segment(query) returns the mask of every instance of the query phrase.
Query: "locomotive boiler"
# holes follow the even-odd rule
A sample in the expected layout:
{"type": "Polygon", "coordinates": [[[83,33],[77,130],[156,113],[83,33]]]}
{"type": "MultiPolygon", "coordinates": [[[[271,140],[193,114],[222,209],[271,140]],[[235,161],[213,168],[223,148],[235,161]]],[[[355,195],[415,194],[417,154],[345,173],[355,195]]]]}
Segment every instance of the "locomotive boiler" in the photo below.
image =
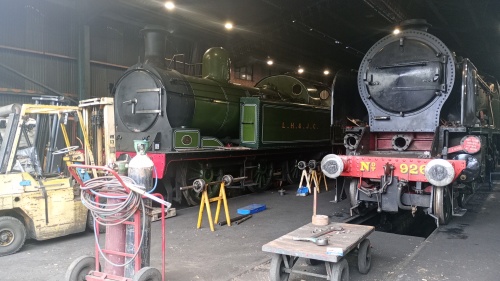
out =
{"type": "MultiPolygon", "coordinates": [[[[269,186],[272,176],[291,181],[298,175],[294,163],[299,159],[314,157],[329,147],[330,141],[329,111],[330,91],[327,86],[286,75],[278,75],[265,78],[254,87],[247,87],[229,82],[230,76],[230,62],[228,54],[223,48],[211,48],[203,56],[202,77],[187,76],[165,66],[166,32],[160,27],[148,27],[142,31],[145,41],[145,61],[129,68],[114,86],[117,155],[126,154],[134,156],[133,140],[147,140],[152,144],[148,155],[155,164],[157,178],[162,180],[167,190],[167,200],[182,200],[179,187],[188,185],[199,177],[209,182],[229,172],[234,176],[244,176],[248,178],[240,185],[253,191],[263,191],[269,186]]],[[[189,204],[198,204],[200,197],[194,191],[184,191],[184,196],[189,204]]],[[[216,195],[219,187],[211,187],[209,195],[216,195]]]]}
{"type": "Polygon", "coordinates": [[[397,212],[403,210],[415,212],[421,210],[437,219],[437,225],[448,223],[452,215],[463,213],[463,201],[467,194],[473,193],[478,183],[488,181],[489,172],[494,169],[498,156],[498,138],[500,122],[499,84],[496,80],[480,74],[470,60],[458,57],[440,40],[427,32],[427,23],[422,20],[409,20],[401,24],[402,32],[386,36],[372,46],[363,59],[358,72],[358,90],[368,112],[369,126],[347,127],[344,140],[347,153],[343,156],[331,154],[324,157],[321,164],[322,171],[332,179],[342,175],[348,188],[351,205],[356,208],[373,205],[381,212],[397,212]]]}

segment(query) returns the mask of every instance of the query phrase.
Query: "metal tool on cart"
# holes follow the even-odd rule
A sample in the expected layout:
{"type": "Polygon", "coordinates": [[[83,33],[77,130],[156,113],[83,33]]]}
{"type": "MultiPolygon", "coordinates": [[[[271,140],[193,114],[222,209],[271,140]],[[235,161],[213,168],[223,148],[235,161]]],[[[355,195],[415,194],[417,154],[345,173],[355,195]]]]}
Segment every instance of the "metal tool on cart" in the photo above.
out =
{"type": "Polygon", "coordinates": [[[328,234],[334,231],[341,231],[345,230],[342,227],[338,226],[332,226],[328,228],[315,234],[309,237],[293,237],[292,239],[296,241],[309,241],[319,246],[324,246],[328,245],[328,238],[321,238],[321,236],[328,234]]]}
{"type": "Polygon", "coordinates": [[[130,178],[118,175],[114,170],[106,167],[83,165],[71,165],[68,170],[78,182],[82,191],[82,197],[85,197],[84,203],[91,211],[96,220],[95,231],[96,244],[95,249],[95,257],[87,256],[80,257],[73,262],[68,269],[64,281],[78,281],[82,280],[91,281],[139,281],[143,280],[156,281],[165,281],[165,207],[169,208],[171,204],[163,200],[162,195],[157,193],[150,194],[130,178]],[[152,267],[144,266],[142,253],[144,252],[143,246],[150,244],[144,243],[146,220],[146,212],[143,201],[144,197],[161,204],[162,224],[162,271],[152,267]],[[78,175],[77,169],[93,169],[105,171],[109,176],[99,177],[83,182],[78,175]],[[106,240],[104,249],[99,244],[99,224],[106,225],[106,240]],[[131,225],[133,229],[133,242],[125,238],[125,225],[131,225]],[[125,266],[133,264],[133,276],[124,277],[125,266]],[[103,273],[99,268],[101,255],[106,262],[103,273]],[[100,197],[106,198],[108,203],[101,203],[100,197]]]}
{"type": "Polygon", "coordinates": [[[369,239],[367,239],[368,235],[374,231],[374,227],[369,226],[341,223],[331,223],[322,231],[311,236],[311,233],[318,227],[310,223],[262,246],[262,251],[273,253],[270,269],[270,281],[286,281],[291,273],[299,273],[305,275],[323,278],[332,281],[342,281],[349,280],[349,269],[347,260],[344,257],[354,249],[358,249],[358,269],[360,273],[364,274],[368,273],[371,267],[371,252],[369,239]],[[326,268],[326,275],[292,269],[299,258],[303,258],[308,259],[308,264],[313,265],[323,260],[326,268]],[[301,241],[295,241],[298,239],[318,242],[320,236],[327,235],[325,234],[332,233],[328,238],[320,238],[326,240],[328,245],[320,247],[311,243],[305,243],[301,241]]]}
{"type": "Polygon", "coordinates": [[[242,177],[234,178],[230,175],[224,175],[221,180],[207,183],[202,179],[198,179],[193,182],[193,185],[189,186],[181,187],[180,190],[185,190],[192,189],[196,192],[202,194],[199,213],[197,225],[197,228],[201,228],[203,214],[205,207],[206,209],[210,227],[211,231],[214,231],[214,220],[217,225],[219,219],[221,203],[223,203],[226,217],[227,225],[231,227],[231,219],[229,215],[229,211],[228,206],[225,189],[226,186],[230,186],[233,182],[237,182],[246,179],[246,177],[242,177]],[[209,199],[207,188],[210,185],[214,185],[217,184],[221,184],[218,198],[217,196],[209,199]],[[215,219],[212,221],[212,217],[210,205],[211,202],[217,202],[217,206],[216,210],[215,219]]]}

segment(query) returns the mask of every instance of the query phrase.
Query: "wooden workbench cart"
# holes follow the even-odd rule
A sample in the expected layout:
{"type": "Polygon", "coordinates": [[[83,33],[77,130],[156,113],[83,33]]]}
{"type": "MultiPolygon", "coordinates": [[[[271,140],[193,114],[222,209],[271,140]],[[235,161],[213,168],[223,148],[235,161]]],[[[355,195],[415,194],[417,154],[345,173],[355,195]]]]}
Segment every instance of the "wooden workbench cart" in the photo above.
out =
{"type": "Polygon", "coordinates": [[[367,236],[374,231],[374,227],[369,226],[341,223],[332,223],[327,226],[319,227],[312,224],[308,224],[262,246],[262,251],[273,253],[271,264],[270,273],[271,281],[287,281],[291,272],[317,277],[321,277],[331,281],[349,280],[349,269],[347,261],[344,257],[352,250],[358,248],[358,268],[361,274],[366,274],[370,270],[371,264],[371,257],[370,242],[367,236]],[[308,264],[314,264],[321,260],[325,263],[327,275],[324,275],[292,269],[298,258],[306,258],[308,264]],[[334,230],[319,237],[310,239],[311,241],[307,242],[294,240],[293,238],[301,238],[314,237],[315,230],[334,230]],[[328,245],[324,246],[318,246],[313,241],[322,238],[328,238],[328,245]]]}

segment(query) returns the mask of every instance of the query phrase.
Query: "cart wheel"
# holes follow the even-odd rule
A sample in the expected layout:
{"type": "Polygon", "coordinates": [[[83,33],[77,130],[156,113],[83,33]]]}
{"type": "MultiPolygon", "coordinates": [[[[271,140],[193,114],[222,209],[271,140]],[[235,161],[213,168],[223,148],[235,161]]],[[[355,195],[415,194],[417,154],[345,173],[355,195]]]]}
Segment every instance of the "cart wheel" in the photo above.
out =
{"type": "Polygon", "coordinates": [[[307,265],[315,266],[320,264],[321,262],[320,260],[312,259],[305,259],[307,265]]]}
{"type": "Polygon", "coordinates": [[[84,281],[86,280],[86,276],[88,275],[90,271],[95,270],[95,258],[91,256],[81,256],[73,261],[68,268],[65,275],[64,281],[84,281]]]}
{"type": "Polygon", "coordinates": [[[343,259],[336,263],[330,263],[331,265],[331,281],[349,281],[349,270],[348,263],[346,259],[343,259]]]}
{"type": "Polygon", "coordinates": [[[371,250],[370,243],[369,239],[365,239],[360,243],[359,247],[358,256],[358,269],[361,274],[367,274],[369,271],[371,267],[371,250]]]}
{"type": "Polygon", "coordinates": [[[160,271],[158,269],[150,267],[145,267],[141,269],[133,276],[133,281],[161,281],[162,279],[162,275],[160,271]]]}
{"type": "Polygon", "coordinates": [[[287,281],[289,278],[289,273],[284,272],[285,266],[283,256],[278,254],[274,254],[272,259],[270,267],[270,277],[271,281],[287,281]]]}
{"type": "Polygon", "coordinates": [[[0,256],[3,256],[13,254],[20,250],[24,243],[26,239],[26,229],[22,222],[16,218],[8,216],[0,217],[0,256]]]}

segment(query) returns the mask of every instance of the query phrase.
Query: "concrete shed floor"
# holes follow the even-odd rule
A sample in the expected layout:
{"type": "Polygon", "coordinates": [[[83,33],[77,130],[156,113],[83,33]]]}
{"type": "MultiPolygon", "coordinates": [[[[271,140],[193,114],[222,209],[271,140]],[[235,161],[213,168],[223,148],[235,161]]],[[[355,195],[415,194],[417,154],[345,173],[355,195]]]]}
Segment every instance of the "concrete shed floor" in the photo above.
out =
{"type": "MultiPolygon", "coordinates": [[[[261,194],[251,194],[229,199],[230,216],[236,216],[236,209],[255,203],[267,205],[267,210],[258,213],[240,225],[226,226],[217,226],[214,232],[210,231],[205,212],[201,229],[196,228],[199,206],[177,210],[177,216],[167,219],[167,255],[166,280],[185,281],[197,280],[214,281],[243,281],[270,280],[269,274],[270,254],[261,251],[262,245],[310,222],[312,214],[313,196],[301,197],[295,196],[296,186],[284,186],[288,193],[281,197],[275,189],[261,194]]],[[[372,270],[365,276],[357,272],[356,253],[347,257],[350,267],[351,280],[499,280],[496,272],[500,265],[500,239],[494,235],[500,230],[498,204],[500,200],[497,189],[480,191],[469,204],[471,208],[464,217],[454,217],[451,224],[437,229],[428,239],[378,232],[373,233],[370,237],[372,248],[372,270]]],[[[0,258],[0,281],[28,280],[62,281],[67,268],[73,260],[82,255],[94,255],[94,239],[92,233],[82,233],[47,241],[37,242],[30,239],[18,254],[0,258]]],[[[331,221],[343,221],[349,217],[349,203],[345,200],[339,203],[333,203],[335,191],[324,192],[324,187],[318,197],[318,214],[329,215],[331,221]]],[[[152,226],[151,266],[161,268],[161,222],[154,222],[152,226]]],[[[297,268],[325,275],[324,265],[307,266],[304,260],[299,260],[297,268]]],[[[291,274],[289,281],[308,280],[312,281],[324,279],[297,274],[291,274]]],[[[223,212],[220,219],[225,220],[223,212]]],[[[214,212],[216,204],[212,202],[214,212]]]]}

